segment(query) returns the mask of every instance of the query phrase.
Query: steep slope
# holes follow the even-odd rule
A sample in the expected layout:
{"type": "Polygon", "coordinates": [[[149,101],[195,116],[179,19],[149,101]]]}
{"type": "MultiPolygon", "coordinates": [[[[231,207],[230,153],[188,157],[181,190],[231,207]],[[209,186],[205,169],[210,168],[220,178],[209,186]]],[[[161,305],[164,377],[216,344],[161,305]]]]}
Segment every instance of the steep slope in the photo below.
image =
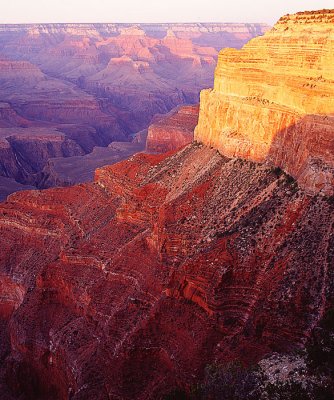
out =
{"type": "Polygon", "coordinates": [[[25,190],[30,190],[35,188],[32,186],[20,184],[13,179],[12,178],[8,178],[1,176],[0,179],[0,201],[2,201],[6,200],[7,196],[14,192],[25,190]]]}
{"type": "Polygon", "coordinates": [[[65,399],[70,392],[73,399],[98,398],[155,399],[176,386],[188,388],[199,379],[205,365],[214,359],[255,361],[267,352],[287,350],[304,343],[333,294],[334,204],[321,197],[307,197],[290,178],[272,169],[246,161],[230,160],[203,146],[193,144],[172,156],[138,154],[133,159],[96,171],[95,183],[41,192],[34,191],[12,195],[1,208],[1,279],[8,292],[1,300],[1,316],[7,339],[2,341],[2,370],[14,394],[23,393],[29,398],[65,399]]]}
{"type": "Polygon", "coordinates": [[[37,128],[24,129],[22,128],[11,128],[9,129],[0,129],[0,175],[9,178],[13,178],[18,182],[27,184],[38,185],[38,178],[36,175],[43,169],[50,157],[68,157],[81,155],[85,154],[84,150],[74,141],[68,138],[62,133],[55,129],[37,128]]]}
{"type": "Polygon", "coordinates": [[[97,100],[93,96],[89,95],[72,84],[50,77],[45,74],[36,66],[28,62],[4,60],[0,62],[0,92],[2,100],[10,103],[11,107],[23,117],[36,121],[45,121],[54,123],[73,124],[89,124],[101,130],[101,136],[103,131],[112,130],[117,134],[121,135],[122,131],[117,124],[115,118],[102,112],[97,100]]]}
{"type": "Polygon", "coordinates": [[[44,188],[58,186],[64,186],[93,181],[94,175],[96,169],[107,165],[110,165],[130,157],[134,154],[145,150],[145,143],[121,142],[114,142],[106,147],[94,147],[92,152],[84,156],[79,156],[77,155],[64,158],[60,157],[50,158],[48,162],[36,178],[38,182],[39,187],[44,188]]]}
{"type": "Polygon", "coordinates": [[[31,122],[17,114],[17,113],[12,107],[9,103],[1,102],[0,105],[0,128],[6,128],[15,126],[16,127],[29,127],[31,124],[31,122]]]}
{"type": "Polygon", "coordinates": [[[240,157],[261,162],[265,161],[281,167],[298,180],[301,186],[312,193],[321,191],[325,194],[333,194],[334,180],[334,89],[333,81],[334,45],[334,10],[324,10],[316,12],[308,12],[282,17],[271,31],[267,32],[263,37],[252,40],[239,51],[228,49],[220,53],[215,75],[214,90],[204,90],[201,95],[201,107],[199,123],[195,136],[197,140],[213,146],[229,157],[240,157]]]}
{"type": "MultiPolygon", "coordinates": [[[[205,365],[236,360],[251,365],[272,352],[287,352],[304,347],[326,310],[334,305],[334,202],[328,179],[322,187],[308,185],[296,175],[301,184],[280,169],[281,164],[287,171],[293,156],[299,159],[301,143],[295,148],[283,140],[278,150],[283,154],[276,166],[266,152],[260,153],[257,148],[257,132],[244,131],[242,140],[238,129],[224,126],[226,120],[257,126],[262,125],[259,119],[270,107],[273,126],[277,124],[273,110],[285,121],[284,113],[296,112],[292,104],[273,103],[215,90],[202,95],[197,138],[213,147],[195,141],[177,152],[156,155],[141,153],[125,161],[96,170],[94,182],[66,188],[16,193],[0,206],[0,390],[7,398],[64,400],[105,399],[139,400],[162,399],[179,387],[187,392],[202,379],[205,365]],[[252,122],[241,119],[249,110],[253,111],[252,122]]],[[[288,43],[311,40],[313,55],[324,40],[313,43],[313,36],[297,34],[309,21],[315,31],[331,32],[332,12],[321,12],[288,17],[282,35],[289,35],[288,43]]],[[[312,130],[303,130],[312,139],[315,131],[331,140],[332,125],[329,117],[328,129],[320,129],[318,106],[324,107],[320,96],[303,118],[312,118],[312,130]]],[[[330,163],[331,149],[315,136],[315,145],[309,148],[311,156],[320,151],[322,164],[330,163]]],[[[275,87],[275,69],[272,65],[269,82],[263,72],[260,81],[264,89],[272,83],[275,87]]],[[[311,171],[316,182],[324,170],[323,166],[311,171]]],[[[257,71],[257,60],[251,58],[253,70],[245,63],[245,72],[257,71]]],[[[272,31],[263,40],[275,36],[272,45],[282,37],[272,31]]],[[[180,115],[166,117],[174,126],[180,115]]],[[[332,81],[327,79],[327,94],[332,91],[332,81]]],[[[296,62],[293,58],[283,66],[287,69],[296,62]]],[[[263,128],[270,126],[269,120],[263,119],[263,128]]],[[[295,103],[300,98],[295,87],[295,103]]],[[[283,87],[290,87],[283,79],[283,87]]],[[[304,59],[296,52],[299,61],[304,59]]]]}

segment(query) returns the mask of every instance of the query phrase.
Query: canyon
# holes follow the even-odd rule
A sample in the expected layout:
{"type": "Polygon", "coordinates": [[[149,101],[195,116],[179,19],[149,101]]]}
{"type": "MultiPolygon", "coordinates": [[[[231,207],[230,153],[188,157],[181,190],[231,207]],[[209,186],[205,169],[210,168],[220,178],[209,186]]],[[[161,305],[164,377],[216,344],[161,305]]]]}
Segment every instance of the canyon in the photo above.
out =
{"type": "MultiPolygon", "coordinates": [[[[22,184],[42,188],[72,184],[93,178],[92,168],[102,166],[104,161],[120,160],[128,156],[131,145],[125,145],[126,151],[119,157],[120,145],[115,158],[108,145],[114,142],[132,142],[134,134],[147,129],[152,118],[157,114],[164,114],[181,104],[198,103],[200,90],[211,85],[213,73],[219,49],[226,46],[240,47],[251,38],[264,33],[269,27],[264,24],[222,24],[54,24],[0,25],[0,139],[1,143],[0,174],[8,183],[7,190],[0,192],[0,200],[5,199],[12,189],[20,188],[22,184]],[[74,174],[71,168],[66,168],[71,162],[76,165],[74,174]],[[86,171],[85,166],[88,154],[90,168],[86,171]]],[[[143,150],[146,144],[133,146],[133,152],[143,150]]]]}
{"type": "MultiPolygon", "coordinates": [[[[321,319],[334,305],[334,272],[333,115],[331,67],[334,26],[334,9],[285,15],[263,37],[253,39],[240,50],[223,50],[219,55],[213,89],[202,91],[199,110],[195,105],[178,108],[164,116],[154,116],[151,126],[134,137],[132,145],[147,145],[147,150],[115,164],[97,168],[92,182],[67,187],[13,193],[0,205],[0,392],[5,400],[28,399],[101,399],[130,400],[167,399],[179,392],[187,399],[203,377],[208,366],[237,362],[252,367],[269,355],[302,353],[315,332],[319,332],[321,319]],[[319,87],[310,85],[309,76],[318,76],[319,87]],[[195,141],[191,141],[196,120],[195,141]]],[[[58,154],[63,140],[74,140],[53,132],[53,151],[58,154]]],[[[133,34],[133,28],[125,26],[125,34],[133,34]]],[[[174,40],[175,32],[168,32],[168,39],[174,40]]],[[[118,144],[112,144],[110,151],[117,151],[118,144]]]]}

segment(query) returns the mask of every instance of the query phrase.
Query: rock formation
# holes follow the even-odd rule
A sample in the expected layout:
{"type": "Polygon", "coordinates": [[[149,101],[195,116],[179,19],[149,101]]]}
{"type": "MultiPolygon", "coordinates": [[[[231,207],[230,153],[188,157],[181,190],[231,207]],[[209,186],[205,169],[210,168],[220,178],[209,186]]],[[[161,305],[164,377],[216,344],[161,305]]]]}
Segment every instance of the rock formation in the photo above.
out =
{"type": "Polygon", "coordinates": [[[9,103],[0,102],[0,128],[19,127],[28,127],[32,124],[27,119],[23,118],[19,115],[17,113],[11,106],[9,103]]]}
{"type": "Polygon", "coordinates": [[[201,145],[191,144],[172,156],[140,154],[127,161],[97,170],[94,183],[65,188],[13,194],[0,208],[0,285],[7,288],[0,300],[1,323],[3,339],[0,343],[1,373],[7,383],[2,392],[26,398],[71,399],[157,399],[176,387],[188,390],[199,381],[205,364],[239,358],[247,363],[254,362],[267,352],[289,350],[304,343],[326,307],[332,302],[334,253],[333,231],[334,215],[333,203],[323,197],[309,197],[287,176],[272,168],[246,161],[228,159],[201,145]]]}
{"type": "Polygon", "coordinates": [[[228,157],[240,157],[279,166],[296,178],[301,186],[312,193],[333,194],[334,182],[334,52],[334,10],[324,10],[317,12],[308,12],[282,17],[273,29],[260,38],[253,39],[239,51],[231,49],[221,51],[215,73],[214,89],[204,90],[201,95],[201,107],[199,121],[195,136],[197,140],[216,148],[228,157]]]}
{"type": "MultiPolygon", "coordinates": [[[[27,133],[27,129],[12,128],[10,129],[4,129],[4,133],[8,135],[0,140],[0,175],[9,178],[13,178],[18,182],[38,185],[36,174],[42,170],[50,157],[68,157],[85,154],[84,150],[74,141],[68,138],[57,130],[41,128],[30,128],[27,133]]],[[[0,128],[0,135],[3,133],[0,128]]]]}
{"type": "Polygon", "coordinates": [[[110,165],[130,157],[134,154],[145,150],[145,142],[112,142],[108,147],[94,147],[92,152],[83,156],[79,155],[69,156],[65,158],[61,157],[50,158],[36,177],[37,186],[41,188],[45,188],[57,186],[65,186],[92,181],[94,177],[95,170],[106,165],[110,165]]]}
{"type": "Polygon", "coordinates": [[[195,126],[197,125],[199,108],[196,104],[195,106],[181,106],[173,110],[166,115],[159,115],[155,117],[149,127],[146,145],[146,150],[149,152],[161,153],[175,150],[192,142],[193,140],[195,126]]]}
{"type": "MultiPolygon", "coordinates": [[[[125,161],[96,170],[94,181],[67,188],[13,193],[0,207],[0,392],[5,398],[65,400],[103,399],[144,400],[167,398],[179,388],[188,394],[201,380],[205,366],[237,360],[249,365],[274,352],[286,352],[303,347],[326,310],[334,305],[334,197],[322,195],[330,192],[325,166],[330,170],[332,130],[331,115],[326,120],[317,107],[327,107],[321,96],[314,102],[298,94],[297,83],[306,72],[292,73],[294,62],[290,59],[281,68],[282,91],[274,68],[279,56],[296,55],[298,66],[306,62],[299,52],[299,44],[305,47],[309,62],[313,53],[333,57],[328,52],[317,52],[320,41],[327,47],[325,31],[331,32],[332,12],[322,12],[285,17],[263,40],[272,44],[261,53],[258,39],[247,45],[259,51],[249,62],[241,56],[247,49],[222,53],[217,69],[216,89],[202,93],[197,139],[213,147],[194,142],[177,151],[164,154],[138,154],[125,161]],[[304,26],[312,26],[312,31],[324,33],[315,44],[304,26]],[[314,169],[306,165],[299,176],[295,171],[309,156],[314,169]],[[273,146],[273,131],[284,132],[284,139],[273,146]],[[278,55],[269,68],[269,53],[272,46],[278,55]],[[244,68],[247,87],[241,85],[239,68],[244,68]],[[284,87],[294,100],[283,105],[284,87]],[[231,58],[232,73],[222,61],[226,55],[231,58]],[[297,177],[300,184],[281,169],[280,165],[297,177]],[[294,147],[303,132],[307,140],[294,147]],[[270,100],[259,95],[260,87],[266,93],[270,100]],[[221,67],[226,71],[226,78],[220,75],[221,67]],[[298,114],[301,120],[290,119],[298,114]],[[292,156],[296,162],[292,169],[292,156]]],[[[195,123],[195,106],[169,115],[164,122],[175,129],[181,119],[187,126],[172,139],[177,139],[195,123]]],[[[318,81],[327,80],[327,94],[333,90],[327,73],[318,81]]],[[[300,86],[300,92],[308,94],[310,89],[300,86]]],[[[142,142],[143,132],[135,140],[142,142]]]]}
{"type": "MultiPolygon", "coordinates": [[[[83,177],[92,175],[92,171],[85,173],[85,159],[75,159],[75,172],[83,171],[82,177],[70,176],[64,181],[51,165],[43,161],[37,171],[34,166],[30,166],[25,162],[34,158],[34,154],[28,154],[34,134],[31,130],[43,128],[44,146],[48,143],[47,135],[57,131],[63,134],[68,144],[74,142],[81,151],[71,152],[73,156],[90,153],[97,147],[107,147],[111,142],[120,141],[131,142],[134,133],[147,129],[153,115],[167,113],[180,104],[198,102],[199,90],[212,84],[213,71],[218,53],[217,48],[228,45],[240,47],[248,39],[264,33],[269,27],[262,24],[48,24],[27,25],[0,25],[0,137],[8,142],[7,137],[22,135],[21,144],[30,137],[30,143],[24,151],[25,160],[21,171],[14,171],[18,166],[15,150],[5,143],[0,150],[0,170],[1,176],[42,187],[46,185],[72,181],[82,181],[83,177]]],[[[61,171],[61,154],[50,151],[49,157],[57,156],[57,171],[61,171]]],[[[89,158],[91,166],[96,162],[98,153],[103,158],[103,150],[98,150],[89,158]]],[[[109,154],[109,159],[123,159],[109,154]]],[[[125,144],[126,150],[123,156],[128,153],[129,146],[125,144]]],[[[64,172],[69,162],[64,160],[64,172]]],[[[18,185],[10,185],[13,189],[18,185]]]]}

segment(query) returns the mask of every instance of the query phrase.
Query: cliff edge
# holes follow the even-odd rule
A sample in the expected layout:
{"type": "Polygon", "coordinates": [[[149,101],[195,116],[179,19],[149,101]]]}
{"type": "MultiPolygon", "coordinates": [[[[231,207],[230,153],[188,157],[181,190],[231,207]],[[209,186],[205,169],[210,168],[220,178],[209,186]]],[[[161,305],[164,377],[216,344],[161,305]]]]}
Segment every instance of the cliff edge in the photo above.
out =
{"type": "Polygon", "coordinates": [[[218,149],[225,156],[242,158],[258,162],[266,162],[280,167],[295,178],[300,186],[308,192],[332,195],[334,186],[334,14],[334,10],[320,10],[283,16],[271,30],[261,37],[253,39],[240,50],[226,49],[220,52],[215,73],[214,88],[201,91],[199,123],[195,131],[195,140],[218,149]]]}

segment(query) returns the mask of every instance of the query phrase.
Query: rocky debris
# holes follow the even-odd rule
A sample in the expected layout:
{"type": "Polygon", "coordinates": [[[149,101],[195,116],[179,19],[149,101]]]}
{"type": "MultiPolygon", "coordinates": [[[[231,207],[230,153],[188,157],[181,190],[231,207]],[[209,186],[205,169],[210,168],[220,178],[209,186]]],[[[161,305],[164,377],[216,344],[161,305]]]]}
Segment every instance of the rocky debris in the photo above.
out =
{"type": "Polygon", "coordinates": [[[155,399],[177,386],[187,391],[199,381],[207,364],[238,359],[248,364],[256,362],[269,352],[293,349],[303,345],[329,303],[333,285],[333,203],[327,198],[306,195],[288,175],[264,165],[223,157],[215,150],[194,142],[173,155],[139,154],[115,165],[98,169],[93,183],[64,188],[13,194],[1,207],[0,229],[1,255],[0,261],[1,279],[14,281],[21,290],[9,287],[3,307],[4,339],[1,343],[1,368],[12,393],[25,393],[28,398],[37,397],[66,399],[70,390],[73,399],[93,398],[155,399]],[[33,378],[34,386],[28,385],[33,378]]]}

